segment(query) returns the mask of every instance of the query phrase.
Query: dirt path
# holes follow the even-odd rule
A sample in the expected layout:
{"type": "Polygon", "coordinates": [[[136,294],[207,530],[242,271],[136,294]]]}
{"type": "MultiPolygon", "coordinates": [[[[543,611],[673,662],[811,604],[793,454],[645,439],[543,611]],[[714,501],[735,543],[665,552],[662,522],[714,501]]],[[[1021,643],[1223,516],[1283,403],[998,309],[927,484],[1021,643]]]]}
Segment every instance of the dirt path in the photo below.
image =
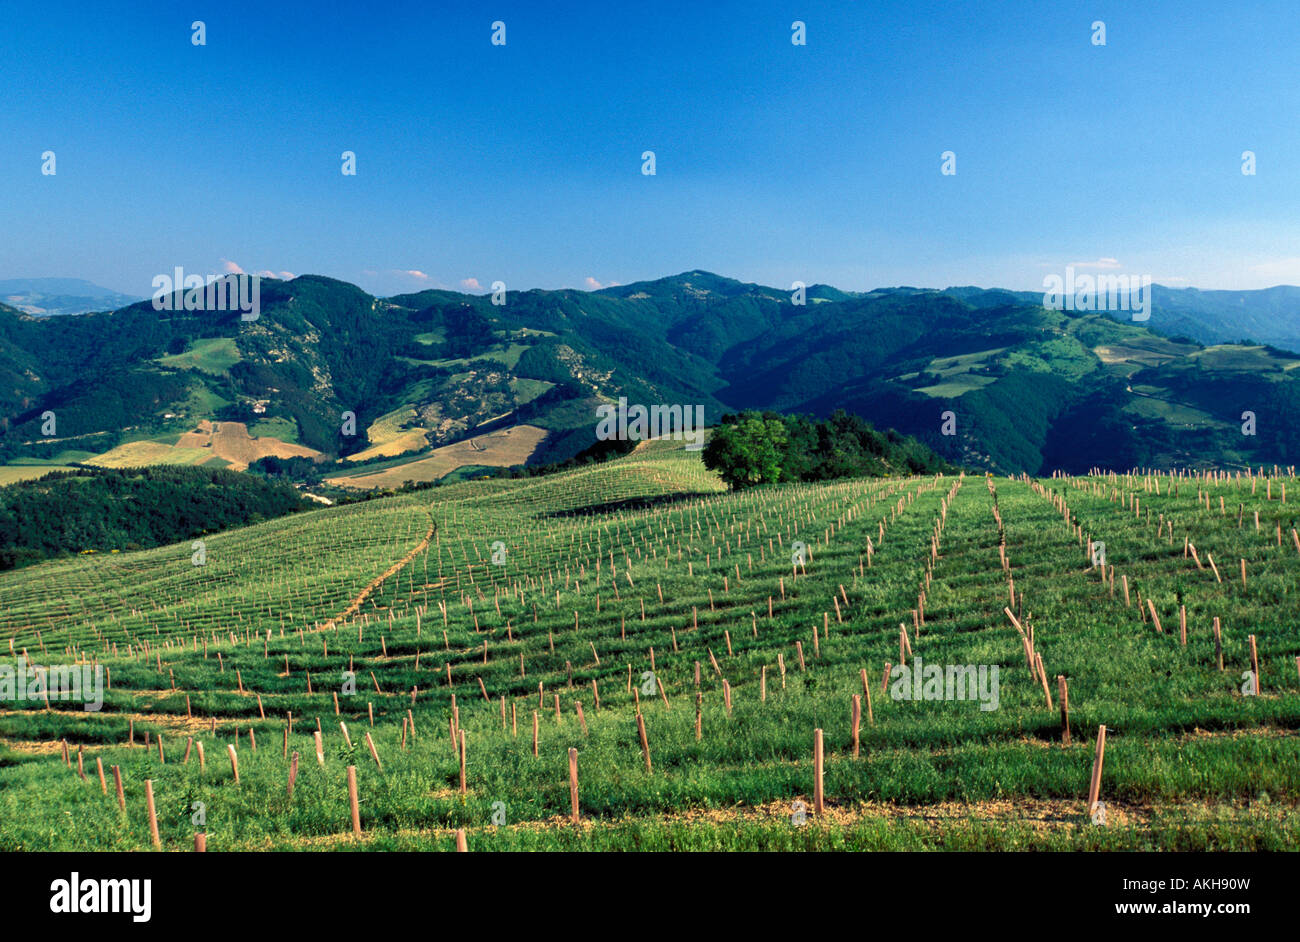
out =
{"type": "Polygon", "coordinates": [[[357,612],[373,591],[412,562],[429,545],[436,530],[436,525],[430,520],[430,526],[422,540],[400,560],[366,586],[358,595],[354,597],[343,611],[316,627],[317,631],[328,630],[357,612]]]}

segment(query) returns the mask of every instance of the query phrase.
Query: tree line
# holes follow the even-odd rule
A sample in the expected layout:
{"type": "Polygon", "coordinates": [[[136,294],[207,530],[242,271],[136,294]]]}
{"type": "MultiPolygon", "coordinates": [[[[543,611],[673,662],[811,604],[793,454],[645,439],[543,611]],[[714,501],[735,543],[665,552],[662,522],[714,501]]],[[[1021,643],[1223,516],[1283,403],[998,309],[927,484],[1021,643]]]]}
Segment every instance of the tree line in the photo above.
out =
{"type": "Polygon", "coordinates": [[[179,542],[227,529],[255,523],[305,509],[303,500],[292,485],[223,469],[155,466],[124,469],[78,469],[52,472],[40,478],[0,487],[0,570],[11,569],[52,558],[89,551],[136,550],[179,542]]]}

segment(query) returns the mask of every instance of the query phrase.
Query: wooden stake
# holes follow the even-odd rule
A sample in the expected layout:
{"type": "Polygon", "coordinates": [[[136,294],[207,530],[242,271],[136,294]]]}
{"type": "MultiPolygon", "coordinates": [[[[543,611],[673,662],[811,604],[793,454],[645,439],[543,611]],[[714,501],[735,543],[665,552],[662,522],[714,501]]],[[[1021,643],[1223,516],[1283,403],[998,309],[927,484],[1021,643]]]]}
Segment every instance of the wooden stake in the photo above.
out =
{"type": "Polygon", "coordinates": [[[815,773],[814,790],[814,813],[820,817],[824,812],[824,782],[823,778],[824,766],[823,741],[823,731],[818,727],[815,731],[814,752],[814,769],[815,773]]]}
{"type": "Polygon", "coordinates": [[[1050,712],[1053,708],[1051,696],[1046,673],[1040,653],[1035,652],[1035,659],[1037,672],[1044,692],[1047,708],[1050,712]]]}
{"type": "Polygon", "coordinates": [[[155,849],[161,849],[162,845],[160,839],[152,780],[145,779],[145,793],[148,813],[151,838],[151,843],[155,849]]]}
{"type": "Polygon", "coordinates": [[[853,757],[859,757],[860,739],[861,697],[857,694],[852,695],[851,711],[852,727],[853,749],[853,757]]]}
{"type": "Polygon", "coordinates": [[[569,781],[571,805],[571,820],[575,825],[579,823],[580,818],[579,807],[578,773],[578,752],[576,748],[570,747],[568,751],[569,767],[569,781]]]}
{"type": "Polygon", "coordinates": [[[1259,666],[1256,643],[1256,636],[1252,633],[1249,637],[1252,670],[1254,677],[1254,686],[1256,695],[1259,695],[1262,691],[1260,679],[1259,666]]]}
{"type": "Polygon", "coordinates": [[[648,774],[652,773],[652,764],[643,714],[637,713],[636,720],[642,750],[645,758],[646,770],[648,774]]]}
{"type": "Polygon", "coordinates": [[[865,668],[860,668],[860,676],[866,701],[868,721],[870,725],[874,725],[874,719],[870,691],[870,686],[866,670],[865,668]]]}
{"type": "Polygon", "coordinates": [[[355,766],[349,765],[346,770],[352,826],[353,837],[361,837],[362,831],[360,818],[358,790],[355,766]]]}
{"type": "Polygon", "coordinates": [[[1098,730],[1088,798],[1088,811],[1089,815],[1094,813],[1099,797],[1104,757],[1106,729],[1105,725],[1099,725],[1098,730]]]}
{"type": "Polygon", "coordinates": [[[1068,687],[1064,675],[1058,675],[1057,680],[1061,714],[1062,734],[1062,743],[1067,746],[1071,744],[1069,724],[1068,687]]]}

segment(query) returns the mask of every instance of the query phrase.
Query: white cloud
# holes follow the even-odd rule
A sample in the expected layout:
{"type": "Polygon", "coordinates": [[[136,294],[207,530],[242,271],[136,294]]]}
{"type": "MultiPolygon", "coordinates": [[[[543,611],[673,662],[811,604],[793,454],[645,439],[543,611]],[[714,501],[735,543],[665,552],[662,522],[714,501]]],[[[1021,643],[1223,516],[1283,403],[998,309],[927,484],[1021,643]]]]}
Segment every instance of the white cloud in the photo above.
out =
{"type": "Polygon", "coordinates": [[[483,289],[477,278],[471,277],[461,279],[460,283],[461,287],[468,291],[478,291],[483,289]]]}

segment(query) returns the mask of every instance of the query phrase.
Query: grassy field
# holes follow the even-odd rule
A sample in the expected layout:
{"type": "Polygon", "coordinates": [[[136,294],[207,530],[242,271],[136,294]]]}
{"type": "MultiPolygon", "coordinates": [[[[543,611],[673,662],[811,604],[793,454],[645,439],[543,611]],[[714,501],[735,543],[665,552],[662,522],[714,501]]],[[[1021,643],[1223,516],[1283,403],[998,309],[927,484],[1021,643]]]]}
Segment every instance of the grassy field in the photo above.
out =
{"type": "Polygon", "coordinates": [[[367,440],[372,443],[372,447],[348,456],[348,461],[361,461],[383,456],[394,456],[426,447],[428,443],[427,434],[428,430],[415,424],[417,420],[416,410],[408,405],[380,417],[367,428],[367,440]]]}
{"type": "Polygon", "coordinates": [[[282,441],[270,436],[251,437],[245,424],[238,422],[210,422],[203,419],[195,430],[181,435],[176,444],[176,451],[185,451],[195,448],[203,449],[211,456],[227,462],[234,470],[243,470],[252,462],[267,456],[286,457],[315,457],[321,453],[307,447],[282,441]]]}
{"type": "Polygon", "coordinates": [[[158,362],[163,365],[181,369],[190,369],[217,375],[224,374],[242,358],[233,338],[215,337],[193,341],[184,352],[159,358],[158,362]]]}
{"type": "Polygon", "coordinates": [[[293,431],[296,439],[296,426],[281,419],[263,419],[254,426],[262,431],[254,438],[243,423],[201,421],[195,429],[178,436],[174,433],[156,436],[152,439],[123,443],[108,451],[85,460],[85,464],[113,468],[138,467],[148,465],[195,465],[228,466],[236,470],[244,470],[252,462],[269,455],[281,457],[319,455],[318,451],[274,437],[269,433],[275,430],[293,431]]]}
{"type": "Polygon", "coordinates": [[[154,441],[142,440],[121,444],[106,452],[86,460],[86,464],[100,467],[113,468],[138,467],[148,465],[202,465],[215,456],[211,450],[200,447],[181,447],[154,441]]]}
{"type": "Polygon", "coordinates": [[[1300,700],[1295,479],[1287,473],[1211,479],[1162,474],[1043,479],[956,477],[854,480],[733,494],[676,442],[650,442],[621,460],[542,478],[470,482],[286,518],[207,538],[205,566],[194,566],[191,545],[49,563],[0,576],[0,651],[6,663],[98,661],[111,675],[101,712],[62,703],[6,704],[0,715],[0,850],[129,850],[152,846],[144,783],[151,782],[162,848],[185,851],[201,830],[210,849],[452,849],[459,828],[471,850],[1295,849],[1300,838],[1300,700]],[[998,667],[996,710],[973,700],[903,699],[885,669],[899,663],[998,667]],[[1087,805],[1099,725],[1108,728],[1099,787],[1105,823],[1087,805]],[[822,730],[824,807],[816,808],[815,730],[822,730]],[[353,832],[346,767],[356,767],[360,835],[353,832]],[[1260,692],[1242,693],[1254,637],[1260,692]],[[570,750],[576,750],[578,822],[571,821],[570,750]],[[1069,745],[1064,743],[1059,677],[1067,684],[1069,745]],[[1093,566],[1089,541],[1104,541],[1104,565],[1093,566]],[[855,695],[862,707],[856,751],[851,711],[855,695]],[[121,772],[125,811],[118,804],[112,769],[121,772]]]}
{"type": "Polygon", "coordinates": [[[14,462],[14,464],[0,465],[0,486],[16,483],[41,477],[53,471],[70,470],[69,466],[65,466],[53,464],[45,465],[14,462]]]}
{"type": "Polygon", "coordinates": [[[259,419],[247,428],[249,436],[256,438],[273,438],[288,444],[298,444],[299,437],[297,424],[293,419],[281,417],[268,417],[259,419]]]}
{"type": "MultiPolygon", "coordinates": [[[[507,467],[524,464],[546,435],[546,430],[529,425],[520,425],[467,439],[434,449],[425,456],[377,471],[327,478],[328,483],[357,489],[394,488],[407,481],[426,482],[439,480],[462,467],[507,467]]],[[[384,451],[382,446],[358,453],[357,459],[399,452],[384,451]]]]}

